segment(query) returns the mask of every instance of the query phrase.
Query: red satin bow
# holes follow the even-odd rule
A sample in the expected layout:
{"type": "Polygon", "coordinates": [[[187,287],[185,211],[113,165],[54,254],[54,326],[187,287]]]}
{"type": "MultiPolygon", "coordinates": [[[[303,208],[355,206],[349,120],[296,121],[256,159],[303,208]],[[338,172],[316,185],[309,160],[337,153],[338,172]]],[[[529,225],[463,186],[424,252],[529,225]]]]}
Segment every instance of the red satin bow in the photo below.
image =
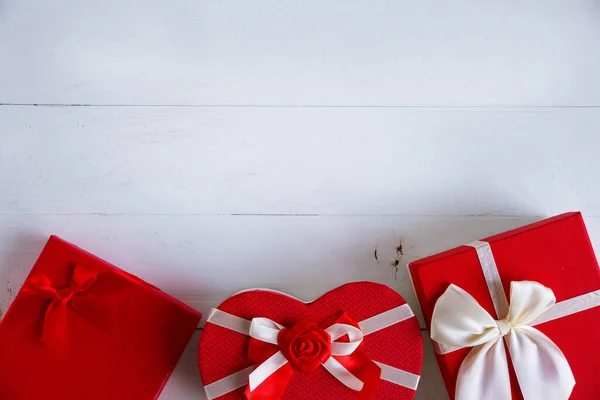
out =
{"type": "MultiPolygon", "coordinates": [[[[318,325],[305,321],[301,321],[293,327],[281,329],[277,345],[269,343],[250,337],[248,349],[248,358],[257,363],[262,363],[279,351],[283,353],[288,362],[269,376],[265,381],[252,391],[247,386],[245,393],[248,400],[274,400],[282,397],[294,372],[309,373],[315,369],[309,359],[303,364],[302,359],[311,354],[319,361],[324,361],[325,357],[331,356],[340,363],[353,375],[364,383],[362,390],[354,392],[358,399],[367,399],[371,397],[377,388],[380,379],[381,369],[364,352],[361,345],[351,354],[347,356],[332,356],[329,348],[314,349],[323,346],[323,339],[329,340],[329,336],[324,330],[335,324],[346,324],[360,329],[358,324],[344,312],[339,312],[328,318],[318,325]],[[307,335],[306,340],[301,340],[300,334],[307,335]],[[290,351],[298,353],[290,356],[290,351]]],[[[334,342],[349,342],[347,335],[340,338],[334,342]]]]}
{"type": "Polygon", "coordinates": [[[22,291],[51,300],[45,313],[43,324],[41,341],[46,344],[63,342],[65,336],[68,319],[69,309],[103,328],[107,327],[108,316],[106,308],[102,306],[101,299],[88,291],[96,282],[98,275],[97,271],[76,265],[71,278],[67,287],[61,288],[56,288],[45,274],[37,274],[30,278],[28,285],[24,287],[22,291]]]}

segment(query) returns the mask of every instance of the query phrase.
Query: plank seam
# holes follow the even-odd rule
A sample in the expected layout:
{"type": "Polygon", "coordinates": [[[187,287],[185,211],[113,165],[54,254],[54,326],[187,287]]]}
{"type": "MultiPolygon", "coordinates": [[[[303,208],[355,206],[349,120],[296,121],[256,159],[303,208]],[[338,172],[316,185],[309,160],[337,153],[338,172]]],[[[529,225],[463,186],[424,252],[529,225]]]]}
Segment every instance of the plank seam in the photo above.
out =
{"type": "Polygon", "coordinates": [[[81,103],[20,103],[0,102],[0,106],[15,107],[37,107],[60,108],[73,107],[77,108],[94,107],[102,108],[105,107],[127,107],[132,108],[136,107],[157,108],[163,107],[198,108],[289,108],[378,108],[405,109],[462,109],[506,111],[515,110],[558,109],[599,109],[600,105],[554,105],[550,104],[530,105],[417,105],[356,105],[344,104],[338,105],[316,104],[284,104],[280,105],[274,104],[103,104],[81,103]]]}
{"type": "MultiPolygon", "coordinates": [[[[319,213],[315,214],[309,213],[31,213],[9,212],[0,212],[0,216],[94,216],[109,217],[132,216],[144,216],[187,217],[191,217],[195,216],[202,217],[298,217],[380,217],[387,218],[391,217],[396,218],[529,218],[547,218],[549,215],[528,215],[506,214],[461,214],[457,215],[435,214],[391,214],[347,213],[319,213]]],[[[600,215],[590,214],[584,213],[586,218],[599,218],[600,215]]]]}

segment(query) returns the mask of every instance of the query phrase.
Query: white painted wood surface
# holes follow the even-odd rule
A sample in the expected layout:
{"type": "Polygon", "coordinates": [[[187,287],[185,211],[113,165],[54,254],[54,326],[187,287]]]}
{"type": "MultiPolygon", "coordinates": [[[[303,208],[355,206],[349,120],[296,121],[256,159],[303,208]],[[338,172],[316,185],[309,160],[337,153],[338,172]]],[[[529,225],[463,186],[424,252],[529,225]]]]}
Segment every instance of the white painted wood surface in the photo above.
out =
{"type": "MultiPolygon", "coordinates": [[[[5,312],[50,233],[57,234],[140,276],[205,313],[231,293],[249,287],[271,287],[309,300],[344,282],[367,279],[391,285],[418,310],[404,267],[411,260],[564,211],[583,210],[594,246],[600,249],[600,158],[600,8],[595,0],[566,2],[461,0],[450,4],[426,1],[206,1],[111,0],[102,2],[59,0],[53,2],[8,0],[0,3],[0,312],[5,312]]],[[[196,358],[198,331],[160,399],[203,399],[196,358]]],[[[417,400],[447,399],[429,344],[417,400]]]]}
{"type": "Polygon", "coordinates": [[[3,106],[0,111],[4,131],[1,137],[0,182],[3,188],[0,205],[3,212],[22,213],[181,214],[434,215],[536,215],[557,213],[574,207],[590,215],[600,215],[596,154],[600,148],[600,114],[597,108],[522,109],[290,108],[67,107],[3,106]]]}
{"type": "Polygon", "coordinates": [[[0,97],[3,102],[26,103],[156,104],[329,105],[600,105],[600,84],[596,77],[600,68],[599,11],[597,0],[551,1],[523,1],[460,0],[451,2],[429,1],[290,0],[218,1],[105,0],[100,2],[67,0],[42,1],[7,0],[0,7],[0,97]]]}

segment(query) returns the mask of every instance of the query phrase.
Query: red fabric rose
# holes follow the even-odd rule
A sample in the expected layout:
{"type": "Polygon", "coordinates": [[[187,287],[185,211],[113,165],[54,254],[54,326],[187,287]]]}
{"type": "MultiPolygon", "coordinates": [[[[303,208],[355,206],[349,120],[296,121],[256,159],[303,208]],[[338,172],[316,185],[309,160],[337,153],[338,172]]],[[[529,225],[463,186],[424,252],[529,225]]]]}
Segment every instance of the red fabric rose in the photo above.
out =
{"type": "Polygon", "coordinates": [[[330,335],[316,324],[309,321],[301,321],[291,328],[285,328],[280,331],[278,338],[278,343],[280,350],[293,368],[303,373],[307,373],[311,372],[317,368],[331,356],[331,340],[330,335]]]}

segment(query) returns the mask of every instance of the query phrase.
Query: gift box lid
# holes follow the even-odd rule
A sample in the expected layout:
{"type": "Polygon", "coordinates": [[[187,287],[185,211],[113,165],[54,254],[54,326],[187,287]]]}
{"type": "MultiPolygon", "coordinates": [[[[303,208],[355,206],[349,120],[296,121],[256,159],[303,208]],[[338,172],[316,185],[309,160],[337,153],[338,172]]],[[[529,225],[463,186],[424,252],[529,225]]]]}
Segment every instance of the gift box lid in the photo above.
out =
{"type": "Polygon", "coordinates": [[[400,295],[387,286],[371,282],[354,282],[339,287],[310,302],[305,302],[280,292],[264,289],[254,289],[241,292],[231,296],[210,313],[202,334],[199,347],[199,366],[208,399],[228,400],[247,399],[353,399],[360,398],[409,400],[414,397],[422,365],[422,339],[419,323],[408,305],[400,295]],[[331,358],[337,360],[355,376],[364,379],[375,369],[375,378],[365,379],[360,393],[348,387],[321,365],[309,372],[297,370],[298,366],[294,366],[294,351],[286,352],[284,341],[264,343],[255,340],[250,328],[258,319],[259,325],[271,323],[267,319],[280,325],[281,332],[291,332],[307,321],[317,325],[324,330],[337,323],[351,324],[359,328],[364,336],[358,348],[351,355],[338,357],[333,352],[331,358]],[[249,374],[268,363],[265,359],[252,359],[256,354],[251,346],[262,347],[266,351],[265,358],[280,351],[288,360],[253,391],[249,389],[249,374]]]}
{"type": "Polygon", "coordinates": [[[0,398],[13,400],[26,399],[99,399],[156,399],[198,325],[201,314],[142,280],[55,236],[51,236],[18,294],[0,323],[0,398]]]}
{"type": "MultiPolygon", "coordinates": [[[[510,299],[510,286],[512,281],[535,281],[553,290],[557,302],[574,298],[600,289],[600,271],[581,213],[569,212],[490,237],[481,240],[490,244],[506,297],[510,299]]],[[[494,318],[498,320],[476,250],[471,246],[465,245],[410,263],[408,268],[427,327],[430,331],[432,316],[436,302],[452,283],[468,292],[494,318]]],[[[600,337],[600,306],[535,326],[557,344],[568,360],[577,381],[571,399],[588,399],[591,393],[600,393],[600,383],[593,375],[600,365],[600,347],[591,346],[582,351],[581,339],[600,337]],[[575,338],[580,333],[586,337],[575,338]]],[[[471,348],[465,348],[446,354],[436,354],[449,393],[453,398],[459,367],[471,348]]],[[[512,368],[509,363],[514,398],[522,398],[512,368]]]]}

